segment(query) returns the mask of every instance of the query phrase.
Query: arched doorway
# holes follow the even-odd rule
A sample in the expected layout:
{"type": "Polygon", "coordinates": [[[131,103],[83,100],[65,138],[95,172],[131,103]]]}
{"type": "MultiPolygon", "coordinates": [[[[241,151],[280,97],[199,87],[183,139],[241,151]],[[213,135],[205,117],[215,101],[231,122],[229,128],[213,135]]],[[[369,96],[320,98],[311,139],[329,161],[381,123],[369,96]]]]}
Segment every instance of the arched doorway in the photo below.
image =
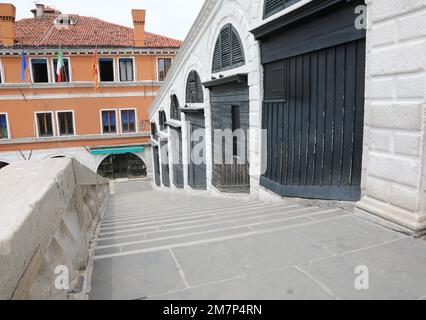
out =
{"type": "Polygon", "coordinates": [[[5,162],[0,161],[0,169],[1,169],[7,166],[8,165],[10,164],[5,162]]]}
{"type": "Polygon", "coordinates": [[[98,174],[106,178],[111,179],[136,178],[142,178],[147,177],[147,169],[146,165],[143,160],[134,154],[130,153],[123,154],[111,155],[105,158],[101,163],[98,168],[98,174]]]}

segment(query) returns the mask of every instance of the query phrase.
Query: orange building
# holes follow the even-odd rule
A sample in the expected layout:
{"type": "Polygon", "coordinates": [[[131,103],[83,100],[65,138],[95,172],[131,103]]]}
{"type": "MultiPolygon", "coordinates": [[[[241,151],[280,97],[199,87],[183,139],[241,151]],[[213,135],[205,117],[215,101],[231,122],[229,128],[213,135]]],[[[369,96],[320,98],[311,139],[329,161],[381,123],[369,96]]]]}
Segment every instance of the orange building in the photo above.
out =
{"type": "Polygon", "coordinates": [[[145,10],[132,10],[134,29],[75,14],[63,14],[58,10],[39,4],[32,11],[34,18],[15,21],[16,9],[12,4],[1,3],[0,8],[0,167],[15,161],[68,156],[76,158],[89,167],[108,177],[116,178],[152,175],[150,139],[150,127],[147,109],[161,85],[181,44],[180,41],[151,33],[145,31],[145,10]],[[22,81],[21,74],[23,59],[27,67],[22,81]],[[96,89],[94,72],[96,68],[99,85],[96,89]]]}

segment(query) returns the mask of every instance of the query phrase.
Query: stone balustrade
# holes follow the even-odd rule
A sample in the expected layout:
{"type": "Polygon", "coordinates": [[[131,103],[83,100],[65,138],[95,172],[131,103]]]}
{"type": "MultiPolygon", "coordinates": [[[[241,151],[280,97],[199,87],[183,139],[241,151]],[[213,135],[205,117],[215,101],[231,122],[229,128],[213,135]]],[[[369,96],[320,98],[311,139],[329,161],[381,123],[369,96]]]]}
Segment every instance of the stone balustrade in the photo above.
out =
{"type": "Polygon", "coordinates": [[[90,245],[93,234],[107,206],[109,195],[109,182],[75,160],[62,158],[20,162],[12,164],[0,171],[0,299],[84,299],[89,285],[91,260],[90,255],[90,245]]]}

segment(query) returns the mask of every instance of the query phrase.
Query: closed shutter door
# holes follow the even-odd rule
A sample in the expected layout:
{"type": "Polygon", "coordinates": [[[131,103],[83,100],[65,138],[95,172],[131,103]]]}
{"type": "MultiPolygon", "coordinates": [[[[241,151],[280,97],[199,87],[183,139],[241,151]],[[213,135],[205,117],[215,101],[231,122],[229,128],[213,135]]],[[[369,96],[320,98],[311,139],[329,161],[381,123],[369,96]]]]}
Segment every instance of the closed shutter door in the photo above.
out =
{"type": "MultiPolygon", "coordinates": [[[[313,21],[309,27],[305,24],[277,36],[277,41],[287,38],[293,38],[291,50],[287,47],[273,53],[285,57],[264,64],[265,72],[265,95],[263,107],[263,128],[267,133],[267,150],[266,171],[261,179],[261,185],[283,196],[290,197],[354,201],[359,201],[361,192],[361,181],[364,115],[365,63],[365,39],[359,36],[358,30],[347,29],[347,35],[334,44],[336,37],[331,37],[332,33],[331,29],[324,30],[322,38],[331,41],[317,44],[309,50],[311,42],[306,42],[306,35],[300,30],[308,27],[320,32],[323,22],[328,19],[327,29],[334,23],[333,30],[339,30],[339,22],[350,26],[353,9],[344,7],[347,19],[343,19],[344,15],[334,12],[336,19],[322,15],[317,25],[313,21]]],[[[266,47],[279,47],[283,43],[270,41],[264,49],[264,60],[273,60],[266,47]]]]}

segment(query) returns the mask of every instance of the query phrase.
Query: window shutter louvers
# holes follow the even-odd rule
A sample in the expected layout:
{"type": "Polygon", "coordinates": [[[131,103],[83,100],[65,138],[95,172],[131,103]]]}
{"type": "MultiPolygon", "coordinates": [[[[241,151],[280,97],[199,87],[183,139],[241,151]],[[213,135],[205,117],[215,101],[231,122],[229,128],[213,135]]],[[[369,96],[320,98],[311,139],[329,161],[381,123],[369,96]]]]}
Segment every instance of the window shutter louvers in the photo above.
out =
{"type": "Polygon", "coordinates": [[[171,111],[170,109],[171,118],[178,121],[181,121],[180,109],[179,102],[176,95],[172,95],[171,98],[171,111]]]}
{"type": "Polygon", "coordinates": [[[230,24],[227,24],[221,31],[217,40],[213,57],[212,71],[215,72],[239,66],[245,62],[244,58],[244,54],[242,44],[238,34],[234,27],[230,24]]]}
{"type": "Polygon", "coordinates": [[[266,0],[265,4],[264,13],[264,18],[267,18],[289,6],[300,1],[301,0],[266,0]]]}
{"type": "Polygon", "coordinates": [[[186,93],[186,103],[202,103],[204,102],[203,95],[201,80],[198,74],[195,70],[194,70],[190,72],[190,73],[187,80],[186,93]]]}

